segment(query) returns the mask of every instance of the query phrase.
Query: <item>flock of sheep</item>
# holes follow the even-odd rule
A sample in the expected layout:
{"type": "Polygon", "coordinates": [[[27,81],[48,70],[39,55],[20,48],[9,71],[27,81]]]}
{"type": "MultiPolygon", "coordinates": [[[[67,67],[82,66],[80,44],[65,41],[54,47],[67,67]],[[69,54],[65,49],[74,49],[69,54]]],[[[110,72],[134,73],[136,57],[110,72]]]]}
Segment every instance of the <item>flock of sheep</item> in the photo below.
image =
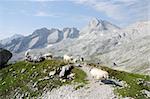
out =
{"type": "MultiPolygon", "coordinates": [[[[50,53],[49,53],[42,55],[42,54],[38,56],[34,56],[30,55],[30,50],[29,50],[25,52],[25,60],[29,62],[36,62],[34,63],[39,62],[41,62],[45,60],[49,60],[53,58],[53,55],[50,53]]],[[[105,71],[94,67],[89,70],[91,71],[89,71],[92,77],[97,80],[104,80],[108,79],[109,76],[107,71],[105,71]]],[[[83,62],[84,62],[84,58],[82,57],[78,58],[80,59],[74,58],[72,56],[64,55],[63,58],[64,62],[69,63],[77,63],[78,61],[83,62]]]]}

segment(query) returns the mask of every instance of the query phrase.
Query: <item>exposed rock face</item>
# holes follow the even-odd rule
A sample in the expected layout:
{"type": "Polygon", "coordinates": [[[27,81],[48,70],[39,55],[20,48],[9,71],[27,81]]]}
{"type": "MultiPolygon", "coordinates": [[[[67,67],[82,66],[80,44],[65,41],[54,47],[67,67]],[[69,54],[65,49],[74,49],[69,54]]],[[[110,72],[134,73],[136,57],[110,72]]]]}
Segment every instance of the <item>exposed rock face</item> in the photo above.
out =
{"type": "Polygon", "coordinates": [[[68,65],[64,66],[63,65],[62,69],[59,74],[59,77],[64,77],[68,75],[73,67],[74,66],[68,65]]]}
{"type": "Polygon", "coordinates": [[[69,38],[78,38],[79,36],[79,30],[78,30],[75,28],[65,28],[63,29],[64,35],[64,39],[69,38]]]}
{"type": "Polygon", "coordinates": [[[0,48],[0,68],[1,68],[5,67],[3,66],[6,65],[10,58],[12,57],[12,53],[10,51],[0,48]]]}

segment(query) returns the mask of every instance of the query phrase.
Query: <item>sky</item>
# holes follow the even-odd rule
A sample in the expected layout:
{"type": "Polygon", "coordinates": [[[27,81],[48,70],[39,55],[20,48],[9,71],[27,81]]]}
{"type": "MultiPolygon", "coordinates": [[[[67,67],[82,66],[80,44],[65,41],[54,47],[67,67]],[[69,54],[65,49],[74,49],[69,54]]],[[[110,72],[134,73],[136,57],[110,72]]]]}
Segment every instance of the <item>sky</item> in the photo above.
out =
{"type": "Polygon", "coordinates": [[[45,27],[49,29],[52,28],[57,28],[61,29],[65,27],[75,27],[79,29],[80,29],[87,25],[90,20],[94,17],[98,18],[99,19],[106,20],[118,26],[123,27],[127,26],[134,23],[138,21],[146,21],[150,19],[150,0],[0,0],[0,39],[3,39],[11,36],[15,34],[30,35],[34,30],[45,27]]]}

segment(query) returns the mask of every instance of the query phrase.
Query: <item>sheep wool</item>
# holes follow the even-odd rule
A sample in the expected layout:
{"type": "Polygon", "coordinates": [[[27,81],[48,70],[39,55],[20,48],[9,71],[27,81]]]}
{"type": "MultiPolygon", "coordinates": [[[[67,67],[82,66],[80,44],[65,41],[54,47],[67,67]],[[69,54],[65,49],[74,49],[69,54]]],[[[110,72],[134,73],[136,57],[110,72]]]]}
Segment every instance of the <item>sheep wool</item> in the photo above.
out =
{"type": "Polygon", "coordinates": [[[90,71],[90,73],[95,79],[100,80],[106,80],[108,77],[108,72],[106,71],[104,71],[100,69],[96,68],[92,68],[90,71]]]}

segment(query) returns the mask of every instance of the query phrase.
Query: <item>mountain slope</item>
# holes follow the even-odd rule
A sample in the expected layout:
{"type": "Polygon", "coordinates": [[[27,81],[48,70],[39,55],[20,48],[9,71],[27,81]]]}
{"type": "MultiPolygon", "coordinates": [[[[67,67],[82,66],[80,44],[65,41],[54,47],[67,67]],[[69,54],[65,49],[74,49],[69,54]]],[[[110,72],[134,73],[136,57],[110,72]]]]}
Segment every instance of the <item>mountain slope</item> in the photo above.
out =
{"type": "Polygon", "coordinates": [[[147,31],[150,31],[149,26],[150,28],[150,22],[139,22],[130,26],[123,30],[122,31],[126,36],[120,41],[120,45],[113,50],[108,53],[97,57],[98,59],[98,57],[104,60],[105,62],[106,63],[110,65],[111,63],[111,66],[114,61],[118,66],[119,67],[115,67],[115,68],[123,70],[128,70],[132,72],[144,73],[150,74],[150,68],[149,66],[150,62],[149,58],[150,60],[149,52],[150,54],[150,33],[147,31]]]}
{"type": "Polygon", "coordinates": [[[6,44],[10,43],[12,40],[20,38],[23,38],[23,35],[17,34],[14,35],[8,38],[1,40],[0,39],[0,43],[5,45],[6,44]]]}

